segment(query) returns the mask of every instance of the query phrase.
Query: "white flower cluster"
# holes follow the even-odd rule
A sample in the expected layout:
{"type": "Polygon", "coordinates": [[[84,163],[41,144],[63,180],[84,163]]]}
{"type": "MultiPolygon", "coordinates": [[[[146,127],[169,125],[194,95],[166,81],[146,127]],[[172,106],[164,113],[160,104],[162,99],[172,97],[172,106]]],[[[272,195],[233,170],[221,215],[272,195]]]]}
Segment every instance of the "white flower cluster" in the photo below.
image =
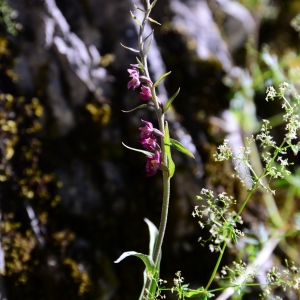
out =
{"type": "Polygon", "coordinates": [[[198,239],[204,242],[211,242],[209,248],[212,252],[220,250],[220,244],[225,241],[227,245],[231,245],[233,243],[237,243],[237,239],[241,236],[243,236],[243,232],[237,229],[237,223],[243,224],[242,218],[236,212],[231,210],[232,205],[236,204],[236,202],[232,196],[228,196],[225,192],[221,193],[215,198],[213,191],[206,189],[202,189],[200,193],[204,198],[201,196],[197,196],[197,199],[206,201],[206,203],[199,208],[199,206],[195,206],[193,213],[192,212],[193,217],[199,217],[200,219],[199,224],[201,228],[207,227],[211,228],[209,230],[210,236],[208,240],[202,240],[202,238],[198,239]]]}

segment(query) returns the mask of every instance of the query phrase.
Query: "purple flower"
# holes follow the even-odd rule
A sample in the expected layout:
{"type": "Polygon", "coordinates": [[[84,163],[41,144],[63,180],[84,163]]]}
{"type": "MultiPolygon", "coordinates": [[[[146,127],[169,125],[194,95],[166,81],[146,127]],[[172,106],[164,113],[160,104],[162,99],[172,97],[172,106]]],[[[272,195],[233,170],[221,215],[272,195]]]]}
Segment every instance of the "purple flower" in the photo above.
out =
{"type": "Polygon", "coordinates": [[[155,174],[159,168],[161,164],[161,154],[160,150],[156,149],[154,155],[152,156],[148,156],[146,157],[147,159],[146,165],[147,177],[151,177],[151,176],[155,175],[155,174]]]}
{"type": "Polygon", "coordinates": [[[142,139],[139,141],[143,146],[145,149],[150,150],[155,150],[157,146],[157,140],[155,136],[151,134],[149,138],[142,139]]]}
{"type": "Polygon", "coordinates": [[[148,121],[141,120],[145,125],[144,127],[140,127],[139,130],[141,130],[140,136],[142,140],[148,138],[152,135],[160,136],[162,137],[164,136],[162,132],[157,129],[154,128],[151,122],[146,122],[148,121]]]}
{"type": "Polygon", "coordinates": [[[145,125],[144,127],[140,127],[139,130],[141,130],[140,136],[142,140],[150,137],[152,133],[154,128],[153,127],[152,123],[150,122],[146,122],[148,121],[141,120],[145,125]]]}
{"type": "Polygon", "coordinates": [[[132,79],[128,82],[127,87],[129,90],[132,87],[133,90],[137,88],[138,86],[139,88],[140,83],[139,76],[139,72],[137,68],[132,68],[134,69],[127,69],[127,71],[128,71],[130,75],[129,75],[132,79]]]}
{"type": "Polygon", "coordinates": [[[141,90],[140,94],[139,92],[140,99],[144,101],[151,100],[152,98],[151,89],[149,87],[142,85],[141,90]]]}

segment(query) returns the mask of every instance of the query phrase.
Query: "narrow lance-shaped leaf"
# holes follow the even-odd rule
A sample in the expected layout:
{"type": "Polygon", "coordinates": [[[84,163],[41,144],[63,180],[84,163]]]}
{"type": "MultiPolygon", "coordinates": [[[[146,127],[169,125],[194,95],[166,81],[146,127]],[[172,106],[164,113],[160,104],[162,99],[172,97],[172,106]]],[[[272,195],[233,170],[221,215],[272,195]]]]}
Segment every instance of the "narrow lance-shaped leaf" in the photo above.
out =
{"type": "Polygon", "coordinates": [[[144,220],[148,226],[150,239],[149,242],[149,253],[148,253],[150,257],[153,257],[153,255],[155,244],[158,235],[158,231],[157,227],[149,220],[150,219],[144,218],[144,220]]]}
{"type": "Polygon", "coordinates": [[[148,272],[151,272],[152,275],[154,270],[155,270],[155,266],[153,261],[151,257],[148,255],[147,255],[133,251],[127,251],[129,252],[125,252],[114,262],[117,263],[118,263],[124,259],[129,256],[135,256],[141,259],[144,263],[148,272]]]}
{"type": "MultiPolygon", "coordinates": [[[[149,251],[148,255],[153,259],[153,254],[156,241],[158,234],[158,230],[154,224],[149,220],[145,218],[144,221],[147,223],[149,231],[150,236],[149,245],[149,251]]],[[[160,259],[159,261],[153,272],[154,272],[154,276],[153,274],[155,280],[153,280],[155,284],[153,288],[152,289],[152,285],[151,285],[149,292],[154,294],[156,289],[156,284],[159,274],[159,269],[160,259]]],[[[139,300],[141,300],[143,299],[144,291],[145,288],[147,283],[147,269],[145,269],[143,273],[143,277],[144,281],[143,287],[140,295],[139,300]]]]}
{"type": "Polygon", "coordinates": [[[164,74],[160,76],[156,82],[154,83],[154,87],[155,87],[159,84],[162,79],[163,79],[171,73],[171,71],[169,72],[164,74]]]}
{"type": "Polygon", "coordinates": [[[172,103],[179,93],[180,91],[180,87],[175,94],[169,98],[167,102],[164,107],[164,113],[165,113],[172,103]]]}
{"type": "Polygon", "coordinates": [[[136,5],[133,6],[138,10],[139,10],[145,14],[147,12],[136,5]]]}
{"type": "Polygon", "coordinates": [[[127,111],[123,110],[122,111],[122,112],[127,113],[135,111],[135,110],[144,108],[149,107],[155,107],[153,105],[149,104],[143,104],[141,105],[140,105],[132,109],[127,111]]]}
{"type": "Polygon", "coordinates": [[[143,64],[139,59],[137,56],[136,59],[139,65],[143,66],[143,64]]]}
{"type": "Polygon", "coordinates": [[[120,43],[122,47],[123,47],[131,51],[138,53],[141,52],[139,50],[129,47],[126,46],[121,43],[120,43]]]}
{"type": "Polygon", "coordinates": [[[168,125],[167,121],[165,125],[165,129],[164,140],[165,150],[168,160],[169,178],[170,178],[174,175],[175,169],[175,165],[172,159],[170,145],[170,141],[168,125]]]}
{"type": "Polygon", "coordinates": [[[148,38],[153,35],[154,30],[152,30],[150,34],[143,40],[143,43],[145,43],[148,38]]]}
{"type": "Polygon", "coordinates": [[[170,137],[170,145],[175,148],[179,151],[193,158],[195,158],[193,154],[184,146],[178,141],[174,139],[171,139],[170,137]]]}
{"type": "Polygon", "coordinates": [[[149,51],[153,38],[153,35],[151,35],[151,38],[147,46],[145,53],[145,55],[147,55],[149,51]]]}
{"type": "Polygon", "coordinates": [[[128,146],[122,142],[123,146],[124,146],[129,149],[131,150],[145,154],[147,156],[153,156],[154,154],[154,153],[144,150],[133,148],[128,146]]]}
{"type": "Polygon", "coordinates": [[[132,17],[139,26],[142,27],[142,24],[141,23],[135,15],[130,11],[130,13],[132,17]]]}
{"type": "Polygon", "coordinates": [[[136,57],[136,59],[138,63],[138,67],[144,74],[144,66],[142,62],[140,61],[138,57],[136,57]]]}
{"type": "Polygon", "coordinates": [[[150,8],[151,9],[152,9],[156,3],[158,1],[156,0],[155,0],[151,3],[150,8]]]}
{"type": "Polygon", "coordinates": [[[153,23],[155,23],[159,25],[160,25],[162,24],[153,19],[149,17],[148,16],[148,20],[153,23]]]}

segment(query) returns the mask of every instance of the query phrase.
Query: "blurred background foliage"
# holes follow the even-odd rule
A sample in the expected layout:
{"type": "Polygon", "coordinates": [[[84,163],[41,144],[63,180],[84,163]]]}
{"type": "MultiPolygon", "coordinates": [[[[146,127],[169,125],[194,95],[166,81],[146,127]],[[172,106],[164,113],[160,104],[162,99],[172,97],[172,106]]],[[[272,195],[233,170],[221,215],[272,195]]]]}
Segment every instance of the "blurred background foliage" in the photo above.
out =
{"type": "MultiPolygon", "coordinates": [[[[158,226],[160,218],[161,192],[161,177],[145,178],[144,157],[123,148],[121,142],[136,147],[139,134],[140,119],[153,120],[153,111],[140,110],[130,114],[121,113],[138,105],[138,96],[125,88],[128,80],[127,67],[136,61],[134,55],[122,48],[120,42],[134,48],[137,42],[137,31],[129,13],[139,1],[73,0],[52,1],[48,0],[0,0],[0,7],[0,214],[1,247],[0,252],[0,299],[16,300],[37,299],[137,299],[141,288],[143,265],[132,257],[115,266],[113,262],[123,251],[134,250],[147,253],[148,235],[143,219],[147,217],[158,226]]],[[[196,196],[202,187],[234,195],[239,203],[246,191],[232,175],[233,167],[230,163],[215,163],[212,155],[217,147],[227,136],[238,137],[236,147],[248,136],[257,132],[262,119],[270,119],[276,141],[283,137],[280,102],[265,103],[265,87],[286,81],[293,86],[293,92],[300,92],[299,67],[300,2],[296,0],[228,0],[200,1],[158,0],[152,16],[163,25],[153,24],[155,39],[149,57],[152,76],[157,78],[166,70],[173,72],[159,89],[159,96],[163,102],[180,87],[181,91],[168,116],[172,136],[180,141],[196,155],[195,162],[175,152],[176,174],[172,180],[170,216],[163,250],[162,277],[172,283],[173,274],[179,270],[193,288],[205,284],[215,263],[215,256],[197,242],[201,232],[191,216],[196,196]]],[[[287,236],[276,247],[268,265],[280,265],[287,258],[299,263],[299,236],[293,233],[299,229],[299,203],[300,191],[299,158],[290,153],[293,160],[292,175],[273,184],[277,191],[274,198],[258,190],[243,216],[248,240],[241,242],[238,249],[229,249],[224,262],[229,262],[236,256],[252,262],[274,230],[283,229],[287,236]]],[[[235,299],[257,299],[260,290],[246,291],[235,299]]],[[[258,169],[262,167],[259,156],[253,156],[253,163],[258,169]]],[[[299,299],[299,295],[285,293],[285,299],[299,299]]]]}

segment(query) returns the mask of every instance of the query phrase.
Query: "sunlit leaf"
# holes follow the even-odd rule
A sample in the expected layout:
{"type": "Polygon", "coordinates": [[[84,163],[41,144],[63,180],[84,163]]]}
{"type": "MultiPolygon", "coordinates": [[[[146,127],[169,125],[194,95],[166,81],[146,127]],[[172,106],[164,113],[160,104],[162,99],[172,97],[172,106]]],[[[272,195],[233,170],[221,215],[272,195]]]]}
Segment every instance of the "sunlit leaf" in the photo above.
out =
{"type": "Polygon", "coordinates": [[[149,17],[148,16],[148,20],[153,23],[155,23],[159,25],[160,25],[162,24],[153,19],[149,17]]]}
{"type": "Polygon", "coordinates": [[[141,23],[135,15],[130,11],[130,13],[135,22],[141,27],[142,27],[142,24],[141,23]]]}
{"type": "Polygon", "coordinates": [[[143,40],[143,43],[145,43],[147,39],[151,36],[153,37],[153,34],[154,30],[152,30],[150,34],[143,40]]]}
{"type": "MultiPolygon", "coordinates": [[[[149,220],[146,218],[143,220],[147,223],[149,231],[150,236],[149,245],[149,255],[153,260],[153,254],[156,241],[158,234],[158,230],[156,226],[149,220]]],[[[159,273],[159,270],[160,258],[154,272],[155,273],[154,276],[155,280],[154,281],[154,285],[153,287],[153,283],[150,288],[150,294],[153,293],[154,295],[156,288],[156,284],[155,284],[157,281],[159,273]]],[[[147,281],[147,267],[143,273],[144,282],[142,290],[140,295],[139,300],[141,300],[143,299],[144,291],[147,281]]]]}
{"type": "Polygon", "coordinates": [[[149,253],[148,253],[150,257],[153,257],[153,255],[155,244],[158,235],[158,231],[157,227],[149,220],[150,219],[144,218],[144,220],[148,226],[150,238],[149,243],[149,253]]]}
{"type": "Polygon", "coordinates": [[[115,261],[113,262],[118,263],[127,257],[131,256],[135,256],[141,259],[144,263],[146,267],[147,271],[153,273],[155,267],[154,263],[152,259],[149,255],[147,255],[133,251],[127,251],[129,252],[125,252],[115,261]]]}
{"type": "Polygon", "coordinates": [[[175,169],[175,165],[172,159],[170,145],[170,140],[169,133],[168,124],[166,121],[165,128],[164,141],[165,149],[168,160],[169,178],[170,178],[174,175],[175,169]]]}
{"type": "Polygon", "coordinates": [[[155,87],[159,84],[162,79],[163,79],[171,73],[171,71],[169,72],[164,74],[160,76],[156,82],[154,83],[154,87],[155,87]]]}
{"type": "MultiPolygon", "coordinates": [[[[153,260],[153,254],[156,241],[158,234],[158,230],[154,224],[149,220],[145,218],[144,221],[147,223],[149,231],[150,236],[149,245],[149,255],[153,260]]],[[[156,267],[155,266],[154,276],[155,280],[154,281],[154,285],[153,287],[153,283],[150,288],[150,293],[153,293],[154,295],[156,288],[156,284],[155,284],[157,281],[159,273],[159,270],[160,258],[156,267]]],[[[144,292],[147,282],[147,268],[146,268],[143,274],[144,280],[144,284],[140,295],[139,300],[142,300],[143,298],[144,292]]]]}
{"type": "Polygon", "coordinates": [[[120,43],[122,47],[123,47],[131,51],[138,53],[141,52],[139,50],[129,47],[126,46],[121,43],[120,43]]]}
{"type": "Polygon", "coordinates": [[[151,35],[151,38],[147,46],[145,53],[145,55],[147,55],[149,51],[153,38],[153,35],[151,35]]]}
{"type": "Polygon", "coordinates": [[[140,61],[138,57],[136,57],[136,59],[138,63],[141,67],[143,67],[143,63],[140,61]]]}
{"type": "Polygon", "coordinates": [[[128,146],[122,142],[123,146],[124,146],[129,149],[131,150],[145,154],[147,156],[153,156],[154,154],[154,153],[144,150],[133,148],[128,146]]]}
{"type": "Polygon", "coordinates": [[[149,107],[153,107],[153,105],[149,104],[143,104],[141,105],[140,105],[132,109],[127,111],[123,110],[122,111],[122,112],[127,113],[135,111],[135,110],[144,108],[149,107]]]}
{"type": "Polygon", "coordinates": [[[175,148],[179,151],[193,158],[195,158],[193,154],[184,146],[178,141],[174,139],[171,139],[170,137],[170,145],[175,148]]]}
{"type": "Polygon", "coordinates": [[[164,112],[165,113],[172,103],[179,93],[180,91],[180,87],[175,94],[169,98],[166,104],[165,103],[164,112]]]}
{"type": "Polygon", "coordinates": [[[150,8],[151,9],[152,9],[156,3],[158,1],[156,0],[155,0],[151,3],[150,8]]]}
{"type": "Polygon", "coordinates": [[[136,5],[134,5],[135,8],[140,11],[144,13],[144,14],[147,12],[136,5]]]}

